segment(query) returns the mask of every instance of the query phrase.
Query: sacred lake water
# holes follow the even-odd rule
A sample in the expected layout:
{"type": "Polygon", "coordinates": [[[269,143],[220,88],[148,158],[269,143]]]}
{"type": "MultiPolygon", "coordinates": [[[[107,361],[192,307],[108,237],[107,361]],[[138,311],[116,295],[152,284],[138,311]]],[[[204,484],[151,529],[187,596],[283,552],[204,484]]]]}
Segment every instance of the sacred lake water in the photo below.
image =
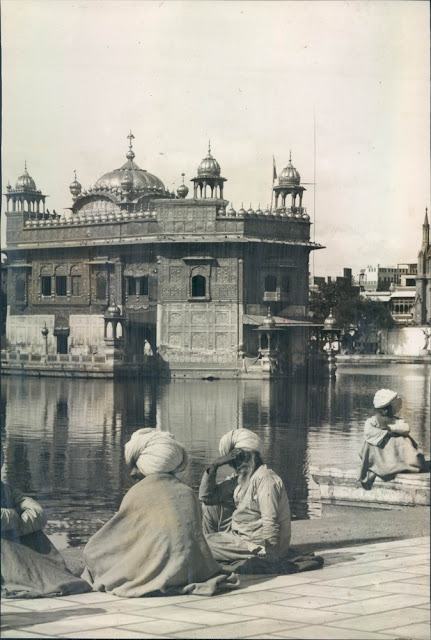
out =
{"type": "Polygon", "coordinates": [[[2,438],[9,480],[37,499],[46,509],[49,520],[47,532],[53,534],[60,547],[81,545],[114,513],[131,483],[123,458],[123,448],[133,431],[144,426],[170,430],[191,454],[189,468],[179,476],[197,490],[204,469],[218,453],[218,440],[229,429],[244,427],[257,431],[265,443],[267,463],[284,479],[290,500],[293,518],[304,519],[316,516],[315,504],[310,491],[310,465],[358,467],[364,420],[371,414],[373,393],[382,386],[397,390],[403,397],[402,415],[411,425],[411,434],[426,452],[429,448],[431,365],[386,364],[382,366],[341,366],[335,380],[309,385],[299,380],[259,381],[212,381],[196,380],[165,382],[144,379],[122,381],[44,378],[2,377],[2,438]]]}

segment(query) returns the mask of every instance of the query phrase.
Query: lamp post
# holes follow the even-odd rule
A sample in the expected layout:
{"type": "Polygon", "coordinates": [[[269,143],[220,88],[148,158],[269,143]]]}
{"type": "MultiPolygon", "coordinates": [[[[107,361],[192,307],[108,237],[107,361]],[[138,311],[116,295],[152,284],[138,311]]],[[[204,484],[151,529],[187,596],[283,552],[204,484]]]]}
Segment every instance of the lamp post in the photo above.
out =
{"type": "Polygon", "coordinates": [[[340,329],[337,325],[336,319],[333,315],[331,309],[328,317],[324,321],[322,332],[323,336],[327,339],[324,348],[327,353],[328,363],[328,372],[330,377],[333,378],[336,376],[336,371],[337,367],[336,362],[336,354],[339,350],[340,329]],[[335,347],[333,343],[337,343],[335,347]]]}
{"type": "Polygon", "coordinates": [[[46,322],[45,321],[44,326],[41,331],[43,337],[45,342],[45,358],[47,361],[48,351],[48,335],[49,331],[46,326],[46,322]]]}

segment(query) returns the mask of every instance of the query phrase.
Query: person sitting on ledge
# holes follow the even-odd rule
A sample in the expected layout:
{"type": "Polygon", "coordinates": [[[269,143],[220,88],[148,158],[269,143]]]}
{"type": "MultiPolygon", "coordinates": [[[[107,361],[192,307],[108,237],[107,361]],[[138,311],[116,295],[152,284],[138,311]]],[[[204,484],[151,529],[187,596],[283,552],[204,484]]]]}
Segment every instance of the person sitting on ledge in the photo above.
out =
{"type": "Polygon", "coordinates": [[[125,447],[125,460],[138,482],[126,494],[117,513],[89,540],[84,550],[85,569],[83,575],[92,585],[95,590],[108,592],[120,597],[139,597],[149,595],[166,595],[192,593],[196,595],[209,595],[237,587],[239,583],[238,577],[231,572],[224,571],[214,559],[203,535],[200,505],[194,491],[174,475],[187,467],[187,455],[185,449],[173,439],[172,433],[145,428],[135,432],[125,447]]]}
{"type": "Polygon", "coordinates": [[[387,389],[381,389],[375,393],[373,402],[375,410],[374,415],[366,420],[364,428],[365,441],[359,455],[362,460],[358,479],[365,489],[370,489],[377,475],[384,480],[393,479],[398,473],[416,473],[428,470],[426,461],[416,442],[409,434],[410,429],[408,424],[397,415],[402,405],[402,400],[397,392],[387,389]]]}
{"type": "Polygon", "coordinates": [[[253,573],[274,574],[289,573],[322,567],[323,560],[312,555],[296,557],[289,553],[291,533],[291,517],[288,497],[282,479],[263,462],[264,445],[261,439],[254,432],[243,428],[228,432],[221,439],[219,445],[219,456],[203,474],[198,496],[203,504],[203,530],[212,553],[217,560],[239,573],[253,573]],[[236,472],[217,484],[217,470],[224,465],[232,466],[236,472]]]}
{"type": "MultiPolygon", "coordinates": [[[[19,490],[2,481],[1,486],[1,591],[2,597],[13,598],[29,598],[61,596],[91,591],[90,585],[85,581],[73,575],[67,568],[61,555],[43,532],[43,528],[46,523],[46,517],[42,508],[34,499],[26,496],[19,490]]],[[[2,449],[1,454],[1,466],[4,461],[2,449]]]]}

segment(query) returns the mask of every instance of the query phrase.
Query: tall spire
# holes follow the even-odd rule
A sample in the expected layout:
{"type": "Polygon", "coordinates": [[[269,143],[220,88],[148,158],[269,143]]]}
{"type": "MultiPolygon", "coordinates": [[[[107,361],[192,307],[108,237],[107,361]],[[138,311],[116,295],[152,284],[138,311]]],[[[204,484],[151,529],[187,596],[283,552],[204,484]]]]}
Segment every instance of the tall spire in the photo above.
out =
{"type": "Polygon", "coordinates": [[[423,235],[422,248],[425,249],[429,247],[430,241],[430,227],[428,219],[428,210],[426,207],[425,213],[425,217],[423,225],[423,235]]]}

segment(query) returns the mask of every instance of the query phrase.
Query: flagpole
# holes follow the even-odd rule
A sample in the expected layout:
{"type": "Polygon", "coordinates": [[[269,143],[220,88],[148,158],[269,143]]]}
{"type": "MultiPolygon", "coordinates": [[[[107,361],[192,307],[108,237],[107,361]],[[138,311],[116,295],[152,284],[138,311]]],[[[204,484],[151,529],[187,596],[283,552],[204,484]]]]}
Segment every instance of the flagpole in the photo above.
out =
{"type": "Polygon", "coordinates": [[[276,168],[274,154],[273,157],[273,166],[272,179],[271,198],[271,206],[270,211],[272,214],[273,208],[273,204],[274,184],[276,177],[276,168]]]}
{"type": "MultiPolygon", "coordinates": [[[[313,242],[315,242],[316,224],[316,187],[317,189],[316,180],[316,126],[315,107],[314,103],[313,110],[313,153],[314,157],[313,166],[313,181],[314,185],[313,194],[313,209],[314,213],[313,236],[313,242]]],[[[313,250],[312,254],[313,280],[314,284],[315,271],[315,267],[314,258],[315,253],[313,250]]]]}

